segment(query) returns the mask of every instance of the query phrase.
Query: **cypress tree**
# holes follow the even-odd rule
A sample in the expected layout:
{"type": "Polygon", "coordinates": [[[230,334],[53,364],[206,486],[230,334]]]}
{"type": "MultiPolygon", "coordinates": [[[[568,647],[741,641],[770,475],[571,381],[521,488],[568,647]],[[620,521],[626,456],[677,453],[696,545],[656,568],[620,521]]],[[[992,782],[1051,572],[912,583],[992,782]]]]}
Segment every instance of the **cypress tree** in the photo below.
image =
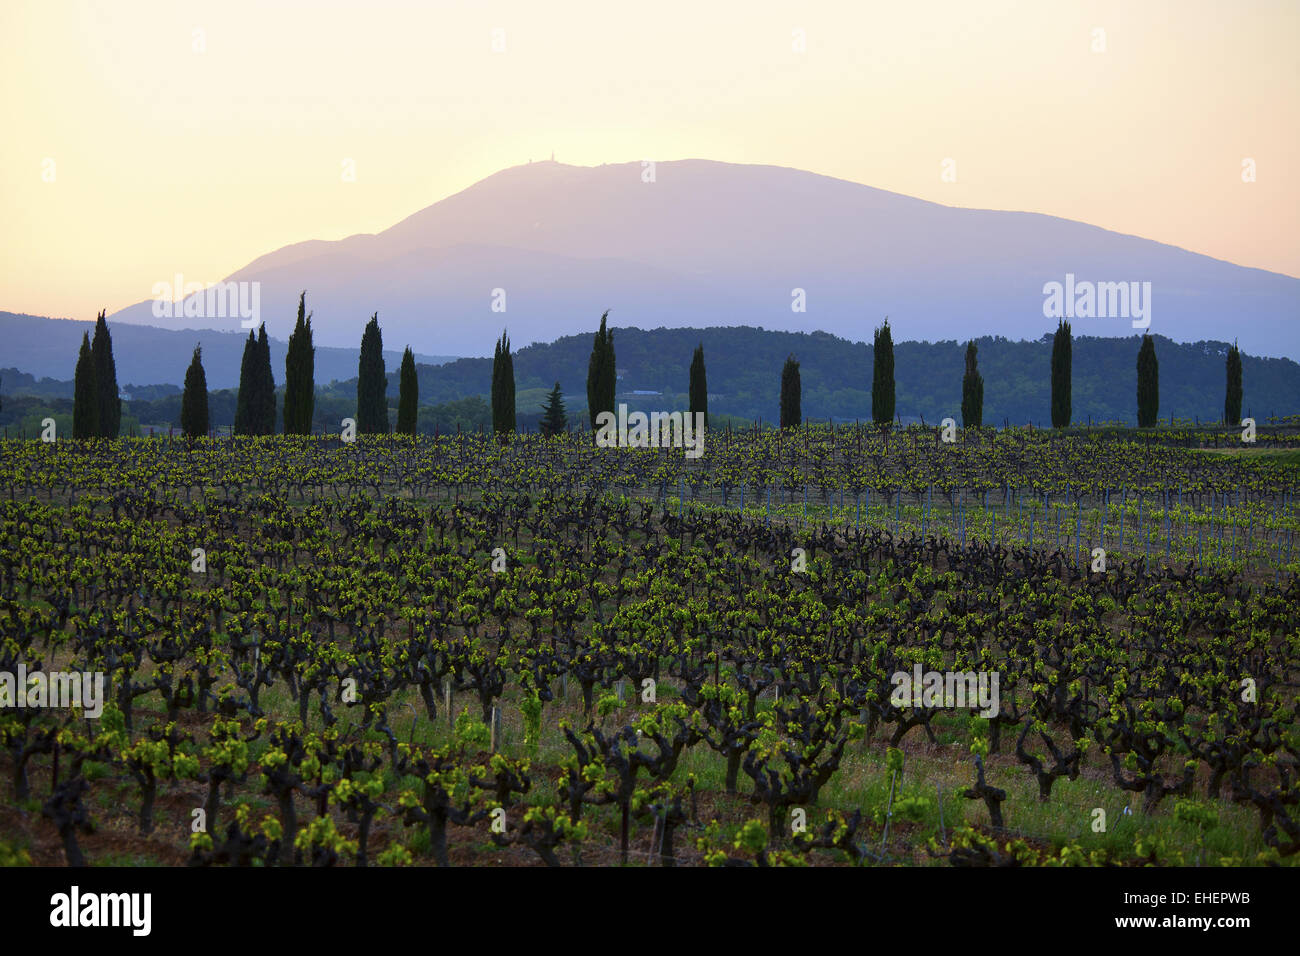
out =
{"type": "Polygon", "coordinates": [[[1153,338],[1148,334],[1144,334],[1137,360],[1137,390],[1138,422],[1139,428],[1149,428],[1155,426],[1158,416],[1159,397],[1158,390],[1158,365],[1153,338]]]}
{"type": "Polygon", "coordinates": [[[189,439],[206,437],[209,426],[209,408],[205,374],[201,361],[201,345],[196,345],[190,365],[185,376],[181,407],[181,426],[183,434],[189,439]]]}
{"type": "Polygon", "coordinates": [[[702,411],[706,430],[708,426],[708,401],[706,372],[702,342],[694,352],[689,374],[689,409],[693,422],[695,413],[702,411]]]}
{"type": "Polygon", "coordinates": [[[83,333],[83,340],[80,350],[75,372],[73,423],[73,434],[75,439],[90,439],[98,436],[98,392],[95,381],[95,368],[89,333],[83,333]]]}
{"type": "Polygon", "coordinates": [[[977,346],[972,339],[967,347],[965,372],[962,385],[962,408],[963,428],[972,427],[980,427],[982,423],[983,391],[983,379],[977,368],[977,346]]]}
{"type": "Polygon", "coordinates": [[[1226,366],[1226,387],[1224,420],[1226,425],[1233,428],[1239,427],[1241,419],[1242,395],[1242,366],[1240,354],[1235,341],[1227,355],[1226,366]]]}
{"type": "Polygon", "coordinates": [[[305,313],[305,292],[301,294],[296,323],[289,339],[286,360],[286,391],[284,403],[284,428],[286,434],[311,434],[314,405],[314,348],[312,344],[311,315],[305,313]]]}
{"type": "Polygon", "coordinates": [[[1071,389],[1072,341],[1070,323],[1060,320],[1054,337],[1051,361],[1051,417],[1053,427],[1064,428],[1070,424],[1072,412],[1071,401],[1071,389]]]}
{"type": "Polygon", "coordinates": [[[801,422],[801,388],[799,364],[792,353],[785,362],[782,373],[780,396],[780,427],[784,429],[798,426],[801,422]]]}
{"type": "Polygon", "coordinates": [[[608,310],[602,315],[599,329],[596,334],[589,362],[587,385],[588,406],[591,428],[595,433],[597,416],[603,411],[615,412],[616,376],[616,367],[612,331],[607,331],[607,322],[608,310]]]}
{"type": "Polygon", "coordinates": [[[418,415],[418,378],[413,354],[408,345],[404,352],[399,375],[399,399],[396,432],[401,434],[414,436],[416,434],[418,415]]]}
{"type": "Polygon", "coordinates": [[[361,434],[386,434],[388,430],[388,414],[386,398],[387,379],[382,349],[382,335],[375,313],[366,325],[361,342],[357,391],[357,431],[361,434]]]}
{"type": "Polygon", "coordinates": [[[539,433],[545,437],[551,437],[562,434],[567,429],[567,418],[559,382],[556,382],[554,388],[548,395],[547,401],[542,407],[543,415],[539,423],[539,433]]]}
{"type": "Polygon", "coordinates": [[[257,419],[255,409],[259,396],[259,368],[260,353],[257,340],[251,329],[246,342],[242,358],[233,433],[237,435],[248,435],[257,434],[260,423],[257,419]]]}
{"type": "Polygon", "coordinates": [[[507,333],[503,331],[502,337],[496,344],[494,355],[491,394],[493,428],[496,433],[503,434],[514,432],[516,426],[515,383],[510,345],[507,333]]]}
{"type": "Polygon", "coordinates": [[[95,332],[92,342],[97,398],[97,433],[100,437],[115,438],[119,436],[121,412],[111,338],[105,319],[105,310],[98,314],[95,332]]]}
{"type": "Polygon", "coordinates": [[[887,427],[893,422],[895,414],[895,397],[894,358],[892,336],[887,317],[882,327],[875,330],[874,343],[874,362],[872,386],[872,413],[873,421],[880,426],[887,427]]]}
{"type": "Polygon", "coordinates": [[[268,337],[264,323],[259,327],[257,347],[255,400],[253,408],[253,420],[256,426],[255,434],[264,435],[273,435],[276,431],[276,420],[277,404],[274,378],[272,369],[268,337]]]}

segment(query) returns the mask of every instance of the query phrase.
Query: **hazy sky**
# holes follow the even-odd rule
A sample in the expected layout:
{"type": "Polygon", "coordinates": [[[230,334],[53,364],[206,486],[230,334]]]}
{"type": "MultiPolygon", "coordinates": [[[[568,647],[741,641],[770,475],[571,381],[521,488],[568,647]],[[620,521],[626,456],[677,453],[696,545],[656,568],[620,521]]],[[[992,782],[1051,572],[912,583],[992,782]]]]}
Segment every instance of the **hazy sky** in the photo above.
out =
{"type": "Polygon", "coordinates": [[[504,167],[548,157],[578,165],[694,157],[796,167],[953,205],[1043,212],[1155,239],[1244,265],[1300,276],[1300,4],[1296,0],[1051,2],[738,2],[638,3],[478,0],[407,2],[243,2],[4,0],[0,5],[0,310],[88,319],[150,297],[153,284],[181,271],[188,281],[212,282],[287,242],[378,231],[504,167]],[[1254,160],[1256,182],[1242,182],[1245,159],[1254,160]]]}

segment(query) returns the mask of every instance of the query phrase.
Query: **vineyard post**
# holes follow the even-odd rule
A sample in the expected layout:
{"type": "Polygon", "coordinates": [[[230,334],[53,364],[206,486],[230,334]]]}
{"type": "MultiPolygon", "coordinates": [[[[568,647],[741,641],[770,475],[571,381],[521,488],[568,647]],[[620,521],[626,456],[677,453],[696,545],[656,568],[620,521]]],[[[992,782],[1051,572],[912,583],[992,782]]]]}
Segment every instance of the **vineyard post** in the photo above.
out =
{"type": "Polygon", "coordinates": [[[499,706],[493,705],[491,713],[491,752],[496,753],[501,744],[501,710],[499,706]]]}
{"type": "Polygon", "coordinates": [[[766,519],[766,525],[770,527],[771,511],[771,496],[772,492],[771,485],[770,482],[767,487],[766,519]]]}
{"type": "Polygon", "coordinates": [[[1224,526],[1224,516],[1226,515],[1227,503],[1226,491],[1223,496],[1223,507],[1221,511],[1218,524],[1219,524],[1218,545],[1217,553],[1220,558],[1222,554],[1222,542],[1224,526]]]}
{"type": "Polygon", "coordinates": [[[1166,561],[1170,560],[1171,550],[1171,542],[1173,517],[1171,508],[1166,499],[1166,561]]]}
{"type": "Polygon", "coordinates": [[[451,677],[444,678],[444,704],[447,715],[449,729],[454,728],[454,724],[452,708],[452,686],[451,677]]]}
{"type": "Polygon", "coordinates": [[[1106,542],[1105,533],[1106,521],[1108,516],[1109,498],[1109,490],[1108,488],[1103,491],[1103,500],[1101,512],[1100,533],[1101,545],[1104,549],[1106,542]]]}
{"type": "Polygon", "coordinates": [[[887,808],[885,827],[882,835],[881,852],[883,853],[888,837],[892,818],[892,805],[894,797],[894,790],[897,771],[893,770],[891,773],[891,782],[890,793],[887,808]]]}
{"type": "Polygon", "coordinates": [[[1244,548],[1245,550],[1244,559],[1248,561],[1250,545],[1253,543],[1253,510],[1248,517],[1248,533],[1246,538],[1244,548]]]}
{"type": "Polygon", "coordinates": [[[1124,532],[1125,508],[1126,504],[1126,487],[1122,487],[1121,503],[1120,508],[1120,517],[1119,540],[1118,546],[1121,552],[1123,548],[1124,532]]]}

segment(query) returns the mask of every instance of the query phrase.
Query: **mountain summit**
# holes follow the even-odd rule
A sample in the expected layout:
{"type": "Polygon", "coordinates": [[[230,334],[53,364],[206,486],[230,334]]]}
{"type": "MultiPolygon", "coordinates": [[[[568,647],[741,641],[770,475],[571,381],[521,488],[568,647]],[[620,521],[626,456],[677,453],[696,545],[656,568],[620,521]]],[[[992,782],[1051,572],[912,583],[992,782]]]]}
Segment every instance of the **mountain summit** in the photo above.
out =
{"type": "MultiPolygon", "coordinates": [[[[581,168],[545,160],[505,169],[379,233],[297,243],[264,255],[227,278],[261,282],[261,313],[272,335],[288,335],[300,290],[307,289],[317,344],[355,347],[366,319],[377,310],[386,337],[435,353],[486,354],[504,326],[519,346],[592,329],[606,308],[613,324],[647,328],[743,324],[790,331],[824,330],[860,342],[888,315],[899,340],[962,340],[983,334],[1033,340],[1056,328],[1057,320],[1044,314],[1048,283],[1064,288],[1075,335],[1132,336],[1134,323],[1113,307],[1105,317],[1088,317],[1085,310],[1105,312],[1104,284],[1123,284],[1149,308],[1150,330],[1183,342],[1235,338],[1252,355],[1300,357],[1300,279],[1228,263],[1165,244],[1043,214],[955,208],[797,169],[693,160],[658,162],[651,172],[638,162],[581,168]]],[[[238,319],[155,318],[148,300],[120,311],[111,320],[170,327],[238,328],[238,319]]],[[[1110,285],[1110,306],[1118,305],[1116,286],[1110,285]]]]}

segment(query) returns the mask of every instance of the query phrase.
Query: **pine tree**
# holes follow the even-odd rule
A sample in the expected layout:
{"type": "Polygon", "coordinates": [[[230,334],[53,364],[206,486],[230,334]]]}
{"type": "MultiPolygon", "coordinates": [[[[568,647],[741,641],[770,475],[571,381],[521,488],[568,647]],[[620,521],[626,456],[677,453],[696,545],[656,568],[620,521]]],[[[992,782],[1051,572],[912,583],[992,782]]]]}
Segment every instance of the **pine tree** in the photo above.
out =
{"type": "Polygon", "coordinates": [[[404,352],[399,375],[399,398],[396,430],[398,434],[415,436],[418,418],[418,378],[413,353],[408,345],[404,352]]]}
{"type": "Polygon", "coordinates": [[[702,412],[706,431],[708,426],[708,399],[706,371],[702,343],[700,343],[694,353],[689,373],[689,411],[694,422],[695,413],[702,412]]]}
{"type": "Polygon", "coordinates": [[[1061,319],[1054,337],[1051,361],[1051,418],[1053,427],[1060,428],[1068,427],[1072,417],[1071,396],[1072,339],[1070,324],[1061,319]]]}
{"type": "Polygon", "coordinates": [[[966,366],[962,386],[962,408],[963,428],[978,427],[982,426],[983,392],[983,379],[977,368],[977,346],[973,340],[968,343],[966,355],[966,366]]]}
{"type": "Polygon", "coordinates": [[[117,438],[120,428],[120,399],[117,384],[111,338],[105,319],[105,312],[101,311],[98,316],[92,344],[92,354],[94,361],[97,398],[97,433],[100,437],[117,438]]]}
{"type": "Polygon", "coordinates": [[[284,429],[286,434],[311,435],[314,409],[314,348],[312,342],[311,315],[305,313],[305,292],[301,294],[296,323],[289,340],[286,358],[286,389],[284,403],[284,429]]]}
{"type": "Polygon", "coordinates": [[[612,331],[607,331],[607,322],[608,310],[602,315],[599,329],[596,334],[589,362],[587,385],[588,406],[591,428],[595,433],[597,416],[603,411],[615,412],[616,380],[617,376],[612,331]]]}
{"type": "Polygon", "coordinates": [[[1138,424],[1140,428],[1149,428],[1155,426],[1158,416],[1159,399],[1158,382],[1158,365],[1153,338],[1148,334],[1144,334],[1137,360],[1137,388],[1138,424]]]}
{"type": "Polygon", "coordinates": [[[516,426],[515,383],[510,345],[507,333],[503,331],[502,337],[496,344],[494,354],[491,391],[493,428],[495,433],[503,435],[514,432],[516,426]]]}
{"type": "Polygon", "coordinates": [[[277,403],[274,378],[272,369],[268,336],[264,323],[259,327],[257,360],[255,366],[257,371],[253,421],[257,424],[255,434],[264,435],[273,435],[276,431],[277,403]]]}
{"type": "Polygon", "coordinates": [[[1233,428],[1240,427],[1243,391],[1242,384],[1242,366],[1240,354],[1235,341],[1227,355],[1226,366],[1226,387],[1224,420],[1226,425],[1233,428]]]}
{"type": "Polygon", "coordinates": [[[242,356],[233,435],[250,435],[258,433],[258,424],[254,407],[258,399],[260,354],[257,340],[251,329],[242,356]]]}
{"type": "Polygon", "coordinates": [[[208,433],[209,425],[209,408],[205,374],[201,361],[201,345],[196,345],[190,365],[185,376],[181,407],[181,426],[183,434],[190,439],[205,437],[208,433]]]}
{"type": "Polygon", "coordinates": [[[567,427],[567,418],[559,382],[556,382],[554,388],[548,395],[547,402],[542,406],[543,415],[539,423],[539,433],[545,437],[551,437],[563,434],[567,427]]]}
{"type": "Polygon", "coordinates": [[[798,426],[802,422],[801,409],[801,388],[799,364],[792,353],[785,362],[782,373],[780,396],[780,427],[784,429],[798,426]]]}
{"type": "Polygon", "coordinates": [[[384,358],[382,352],[382,335],[375,313],[365,327],[361,344],[357,390],[357,431],[361,434],[386,434],[388,430],[388,413],[386,397],[387,382],[384,358]]]}
{"type": "Polygon", "coordinates": [[[87,439],[97,437],[99,433],[98,422],[98,392],[95,380],[95,370],[93,354],[89,333],[83,333],[83,339],[75,371],[73,424],[73,434],[75,439],[87,439]]]}
{"type": "Polygon", "coordinates": [[[873,352],[874,358],[872,389],[872,420],[878,425],[886,427],[893,422],[895,415],[895,397],[894,358],[892,336],[887,317],[883,326],[875,331],[873,352]]]}

